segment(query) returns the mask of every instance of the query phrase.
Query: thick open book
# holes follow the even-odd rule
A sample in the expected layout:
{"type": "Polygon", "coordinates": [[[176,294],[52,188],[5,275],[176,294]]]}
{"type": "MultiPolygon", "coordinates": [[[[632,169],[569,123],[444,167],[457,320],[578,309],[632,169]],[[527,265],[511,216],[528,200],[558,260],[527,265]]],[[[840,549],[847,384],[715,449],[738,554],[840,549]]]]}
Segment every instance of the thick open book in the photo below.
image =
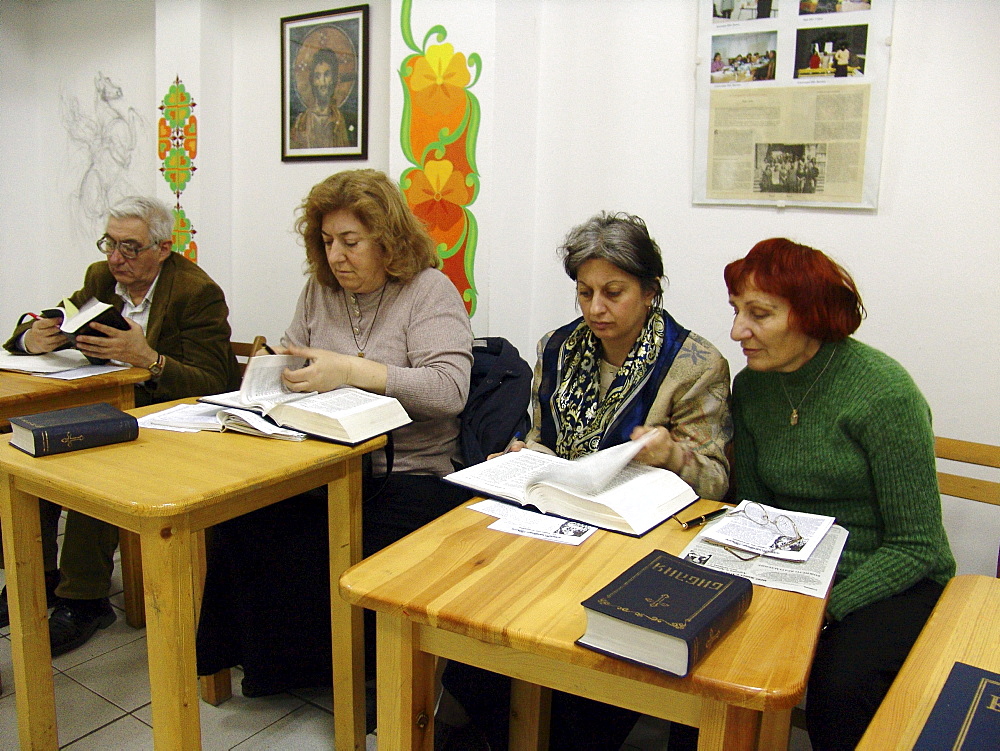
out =
{"type": "Polygon", "coordinates": [[[355,444],[409,423],[410,419],[400,403],[394,398],[349,387],[343,387],[321,393],[300,393],[288,391],[281,380],[281,373],[286,367],[295,369],[303,365],[303,359],[286,355],[258,355],[250,359],[239,391],[201,397],[200,401],[223,406],[260,412],[281,426],[346,443],[355,444]]]}
{"type": "Polygon", "coordinates": [[[64,300],[60,307],[42,311],[43,317],[57,317],[60,310],[64,313],[60,330],[74,342],[77,335],[100,336],[105,336],[92,328],[90,324],[97,322],[125,331],[130,328],[121,313],[110,304],[91,298],[77,310],[68,300],[64,300]]]}
{"type": "Polygon", "coordinates": [[[526,449],[508,453],[448,475],[445,479],[489,496],[535,507],[541,511],[607,529],[637,535],[643,534],[696,500],[697,496],[693,489],[676,474],[667,470],[631,462],[645,444],[644,438],[606,449],[576,460],[567,460],[545,453],[526,449]]]}
{"type": "MultiPolygon", "coordinates": [[[[45,318],[63,318],[59,329],[75,347],[77,335],[98,336],[107,336],[92,327],[92,323],[97,322],[126,332],[131,328],[120,312],[111,305],[90,297],[79,309],[67,298],[62,301],[59,306],[42,310],[41,315],[45,318]]],[[[87,356],[87,360],[93,364],[103,365],[109,360],[87,356]]]]}

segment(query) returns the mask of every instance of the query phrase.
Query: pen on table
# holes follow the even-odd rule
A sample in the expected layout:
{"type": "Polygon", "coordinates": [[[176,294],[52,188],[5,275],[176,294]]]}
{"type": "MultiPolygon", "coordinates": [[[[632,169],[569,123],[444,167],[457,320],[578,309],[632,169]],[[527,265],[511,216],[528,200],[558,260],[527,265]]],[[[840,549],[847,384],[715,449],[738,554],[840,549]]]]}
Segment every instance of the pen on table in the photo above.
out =
{"type": "Polygon", "coordinates": [[[265,343],[261,345],[261,346],[267,354],[274,355],[277,353],[267,344],[265,343]]]}
{"type": "Polygon", "coordinates": [[[724,515],[731,510],[729,507],[723,507],[716,510],[691,519],[687,521],[682,521],[678,518],[677,520],[682,529],[686,530],[696,527],[701,526],[714,519],[724,515]]]}
{"type": "Polygon", "coordinates": [[[515,432],[515,433],[504,449],[501,453],[501,455],[505,454],[510,452],[516,442],[522,440],[522,436],[521,432],[515,432]]]}

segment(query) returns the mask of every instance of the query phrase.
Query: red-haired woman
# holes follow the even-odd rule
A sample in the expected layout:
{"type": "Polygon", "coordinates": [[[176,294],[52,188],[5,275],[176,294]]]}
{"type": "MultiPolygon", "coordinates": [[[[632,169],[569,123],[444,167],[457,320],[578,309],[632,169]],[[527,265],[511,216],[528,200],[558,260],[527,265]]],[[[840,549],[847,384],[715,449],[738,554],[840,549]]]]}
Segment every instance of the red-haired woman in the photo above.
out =
{"type": "Polygon", "coordinates": [[[827,608],[827,622],[821,636],[808,687],[806,714],[813,749],[855,748],[955,568],[942,520],[929,407],[910,376],[897,361],[849,336],[859,327],[864,311],[855,283],[844,269],[818,250],[778,238],[759,242],[746,257],[726,266],[725,278],[735,316],[730,337],[741,344],[748,366],[734,378],[735,479],[739,497],[785,509],[833,516],[849,533],[827,608]]]}

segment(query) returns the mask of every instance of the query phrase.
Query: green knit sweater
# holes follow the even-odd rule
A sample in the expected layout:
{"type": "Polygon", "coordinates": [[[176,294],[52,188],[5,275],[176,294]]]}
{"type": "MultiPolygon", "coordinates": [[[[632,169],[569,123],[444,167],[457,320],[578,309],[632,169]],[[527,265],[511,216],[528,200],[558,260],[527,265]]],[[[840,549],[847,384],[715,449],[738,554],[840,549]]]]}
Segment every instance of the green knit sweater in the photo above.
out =
{"type": "Polygon", "coordinates": [[[935,462],[930,409],[903,366],[881,352],[850,338],[837,343],[826,343],[806,365],[791,373],[741,371],[734,380],[733,396],[735,479],[739,497],[790,510],[833,516],[849,533],[828,605],[829,615],[838,620],[853,611],[903,591],[925,577],[944,584],[955,574],[955,564],[943,526],[935,462]],[[791,404],[799,408],[799,424],[790,426],[791,404]]]}

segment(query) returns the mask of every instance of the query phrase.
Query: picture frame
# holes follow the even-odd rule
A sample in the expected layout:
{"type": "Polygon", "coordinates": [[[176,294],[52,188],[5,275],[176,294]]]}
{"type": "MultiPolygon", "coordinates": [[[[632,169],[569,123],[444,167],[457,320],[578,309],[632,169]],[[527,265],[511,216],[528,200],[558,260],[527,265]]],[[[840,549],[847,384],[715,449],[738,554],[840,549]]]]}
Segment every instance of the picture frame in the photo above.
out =
{"type": "Polygon", "coordinates": [[[369,5],[360,5],[281,18],[282,140],[281,161],[314,160],[362,160],[367,158],[368,139],[369,41],[369,5]]]}

